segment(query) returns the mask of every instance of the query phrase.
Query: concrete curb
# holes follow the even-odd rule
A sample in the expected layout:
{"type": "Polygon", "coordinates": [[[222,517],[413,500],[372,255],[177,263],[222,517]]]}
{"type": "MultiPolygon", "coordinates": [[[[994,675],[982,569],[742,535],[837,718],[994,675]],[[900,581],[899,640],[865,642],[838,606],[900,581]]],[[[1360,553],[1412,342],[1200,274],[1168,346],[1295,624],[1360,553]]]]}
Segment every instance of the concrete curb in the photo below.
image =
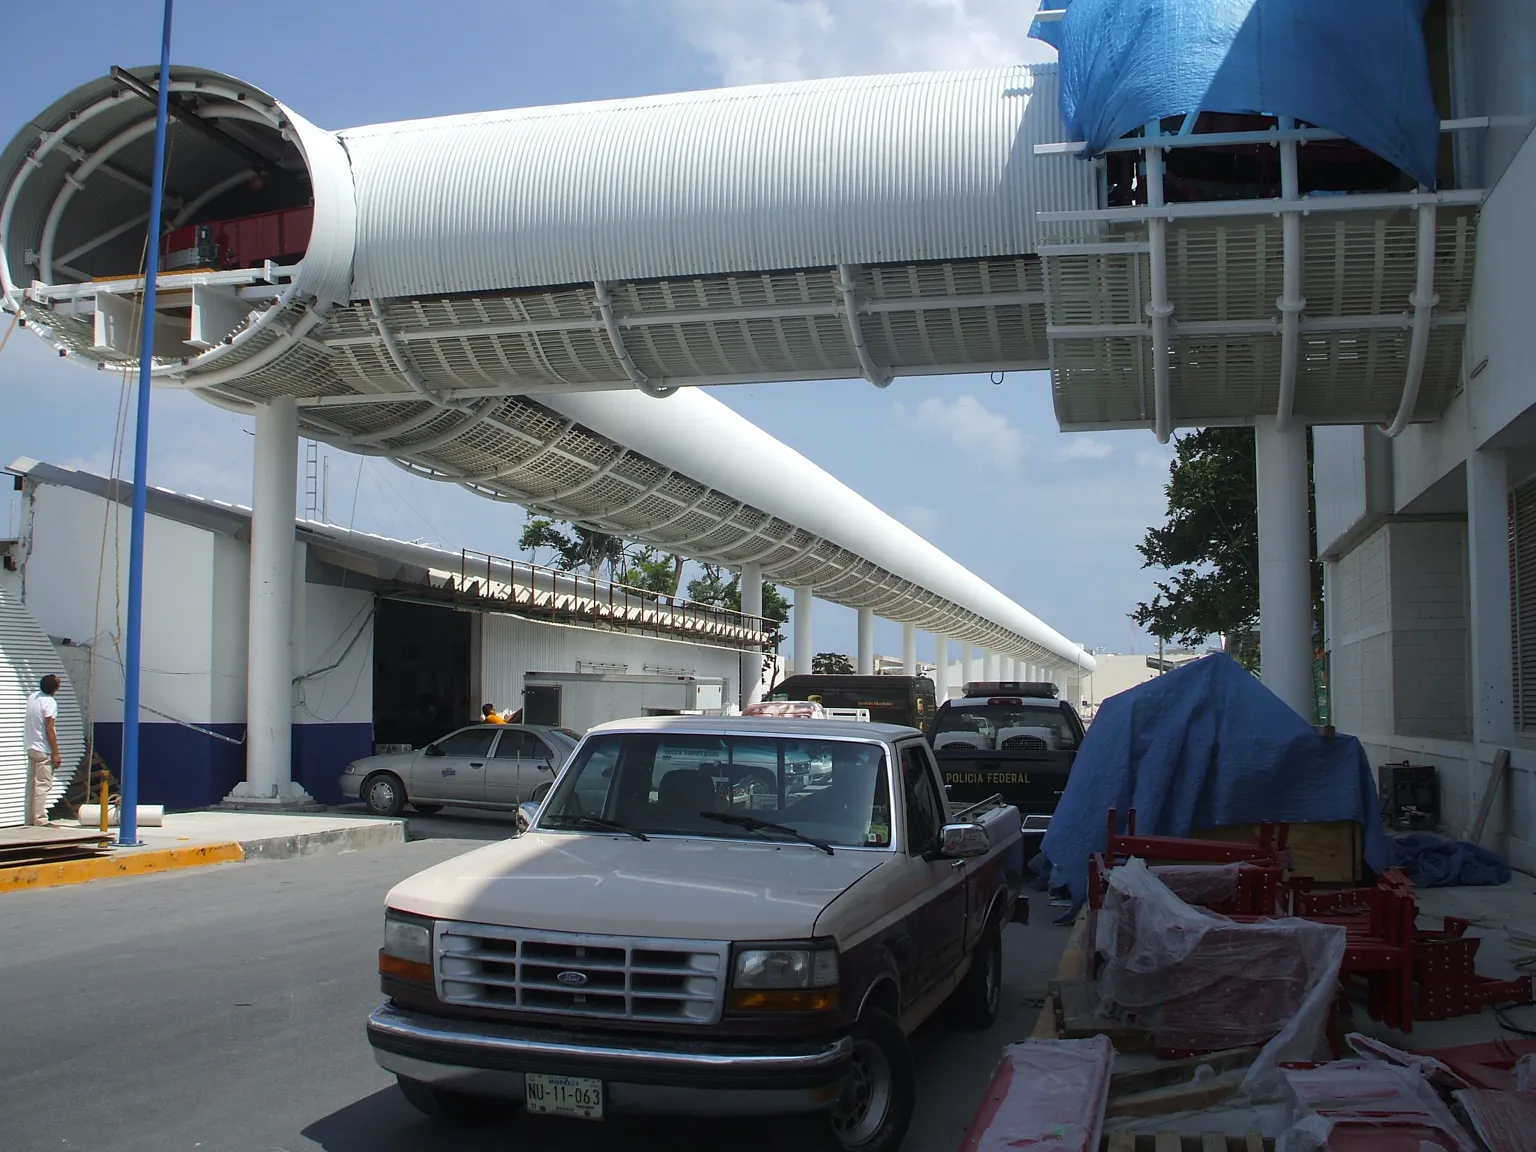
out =
{"type": "Polygon", "coordinates": [[[407,842],[404,820],[370,821],[343,828],[328,828],[317,832],[242,841],[240,845],[247,860],[280,860],[303,856],[340,853],[407,842]]]}
{"type": "Polygon", "coordinates": [[[0,869],[0,893],[27,889],[53,887],[124,876],[132,876],[239,861],[247,857],[240,843],[227,842],[130,852],[123,855],[0,869]]]}

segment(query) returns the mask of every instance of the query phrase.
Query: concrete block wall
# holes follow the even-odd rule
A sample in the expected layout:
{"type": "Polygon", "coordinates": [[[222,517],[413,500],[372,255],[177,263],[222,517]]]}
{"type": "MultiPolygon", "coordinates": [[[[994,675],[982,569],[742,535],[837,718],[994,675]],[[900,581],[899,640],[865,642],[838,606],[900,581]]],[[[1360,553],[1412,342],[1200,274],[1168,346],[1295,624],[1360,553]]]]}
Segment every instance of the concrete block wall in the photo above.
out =
{"type": "Polygon", "coordinates": [[[1453,521],[1395,522],[1387,526],[1391,630],[1392,702],[1396,733],[1406,735],[1457,740],[1471,737],[1468,701],[1468,629],[1466,524],[1453,521]]]}

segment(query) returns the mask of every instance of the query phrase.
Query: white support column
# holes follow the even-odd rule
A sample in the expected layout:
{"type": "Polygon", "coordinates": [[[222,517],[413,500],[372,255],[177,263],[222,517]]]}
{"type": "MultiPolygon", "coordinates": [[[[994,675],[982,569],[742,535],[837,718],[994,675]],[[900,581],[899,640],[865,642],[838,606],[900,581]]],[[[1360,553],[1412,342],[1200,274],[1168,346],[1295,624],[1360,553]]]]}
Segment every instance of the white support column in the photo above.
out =
{"type": "MultiPolygon", "coordinates": [[[[1512,592],[1510,573],[1507,466],[1503,450],[1475,449],[1467,457],[1469,612],[1473,734],[1479,761],[1490,762],[1498,747],[1508,747],[1513,735],[1513,678],[1510,640],[1512,592]]],[[[1486,786],[1486,774],[1474,766],[1467,803],[1486,786]]]]}
{"type": "Polygon", "coordinates": [[[856,672],[861,675],[869,675],[874,673],[874,615],[871,608],[859,608],[857,619],[857,651],[856,672]]]}
{"type": "Polygon", "coordinates": [[[292,753],[294,570],[298,451],[297,409],[292,398],[278,398],[257,407],[256,416],[248,630],[246,777],[228,796],[228,802],[288,805],[310,800],[304,789],[292,781],[292,753]]]}
{"type": "Polygon", "coordinates": [[[813,589],[809,586],[799,586],[794,589],[793,612],[794,672],[798,675],[811,674],[814,655],[813,604],[813,589]]]}
{"type": "Polygon", "coordinates": [[[983,680],[996,682],[1000,678],[998,674],[999,668],[999,655],[995,652],[988,651],[983,654],[983,680]]]}
{"type": "Polygon", "coordinates": [[[935,668],[935,693],[937,701],[941,703],[948,699],[949,673],[948,638],[942,635],[935,634],[936,649],[935,668]]]}
{"type": "MultiPolygon", "coordinates": [[[[764,693],[762,647],[753,646],[742,652],[740,664],[741,674],[740,696],[742,708],[760,700],[764,693]]],[[[761,564],[756,563],[743,564],[740,575],[741,609],[744,614],[751,616],[761,616],[763,608],[763,580],[761,564]]]]}
{"type": "Polygon", "coordinates": [[[973,645],[968,642],[962,643],[960,663],[961,667],[962,689],[964,684],[982,679],[977,673],[976,660],[976,651],[973,645]]]}
{"type": "Polygon", "coordinates": [[[915,676],[917,671],[917,645],[915,624],[905,621],[902,626],[903,646],[903,674],[909,676],[915,676]]]}
{"type": "Polygon", "coordinates": [[[1311,562],[1305,425],[1295,424],[1281,431],[1274,419],[1262,419],[1255,424],[1258,528],[1261,670],[1263,683],[1309,723],[1315,720],[1310,566],[1311,562]]]}

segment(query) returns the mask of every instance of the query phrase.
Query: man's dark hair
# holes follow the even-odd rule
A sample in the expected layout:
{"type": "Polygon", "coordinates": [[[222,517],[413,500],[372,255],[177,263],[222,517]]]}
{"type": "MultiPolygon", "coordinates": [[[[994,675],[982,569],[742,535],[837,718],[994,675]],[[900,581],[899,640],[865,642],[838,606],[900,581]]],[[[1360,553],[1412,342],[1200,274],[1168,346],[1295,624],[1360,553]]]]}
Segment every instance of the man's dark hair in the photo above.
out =
{"type": "Polygon", "coordinates": [[[50,673],[42,677],[39,682],[39,688],[44,694],[53,695],[57,692],[61,685],[61,682],[58,676],[50,673]]]}
{"type": "Polygon", "coordinates": [[[482,715],[487,716],[493,713],[495,709],[493,705],[489,703],[485,703],[482,708],[482,715]]]}

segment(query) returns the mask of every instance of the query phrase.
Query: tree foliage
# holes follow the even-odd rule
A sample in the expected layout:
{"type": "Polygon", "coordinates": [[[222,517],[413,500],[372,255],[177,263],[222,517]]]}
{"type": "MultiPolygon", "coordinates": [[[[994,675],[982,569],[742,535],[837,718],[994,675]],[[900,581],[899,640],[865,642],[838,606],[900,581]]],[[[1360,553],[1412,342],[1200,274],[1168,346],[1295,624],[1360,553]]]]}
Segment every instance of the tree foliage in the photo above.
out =
{"type": "Polygon", "coordinates": [[[683,558],[677,554],[663,553],[653,548],[641,546],[634,549],[628,557],[625,582],[632,586],[667,596],[677,595],[681,582],[684,564],[683,558]]]}
{"type": "MultiPolygon", "coordinates": [[[[742,603],[739,575],[730,573],[720,565],[702,564],[703,575],[690,581],[688,588],[688,597],[697,602],[740,612],[742,603]]],[[[770,644],[777,646],[784,638],[780,626],[788,619],[790,604],[772,583],[764,581],[762,591],[763,617],[773,625],[770,644]]]]}
{"type": "MultiPolygon", "coordinates": [[[[1131,611],[1131,619],[1158,638],[1195,647],[1216,633],[1227,637],[1229,652],[1251,668],[1258,665],[1257,630],[1259,609],[1257,494],[1254,432],[1249,428],[1207,428],[1179,438],[1165,491],[1168,504],[1167,523],[1150,529],[1138,547],[1145,568],[1161,568],[1171,575],[1156,582],[1157,594],[1131,611]]],[[[1320,566],[1313,564],[1314,619],[1321,621],[1320,566]]]]}
{"type": "Polygon", "coordinates": [[[824,652],[813,655],[811,671],[815,675],[854,674],[856,670],[854,665],[846,655],[840,653],[824,652]]]}
{"type": "Polygon", "coordinates": [[[557,522],[542,518],[532,518],[525,523],[519,545],[525,551],[547,548],[554,552],[553,566],[564,571],[586,570],[594,577],[606,565],[615,578],[624,571],[625,543],[620,537],[569,524],[557,528],[557,522]]]}

